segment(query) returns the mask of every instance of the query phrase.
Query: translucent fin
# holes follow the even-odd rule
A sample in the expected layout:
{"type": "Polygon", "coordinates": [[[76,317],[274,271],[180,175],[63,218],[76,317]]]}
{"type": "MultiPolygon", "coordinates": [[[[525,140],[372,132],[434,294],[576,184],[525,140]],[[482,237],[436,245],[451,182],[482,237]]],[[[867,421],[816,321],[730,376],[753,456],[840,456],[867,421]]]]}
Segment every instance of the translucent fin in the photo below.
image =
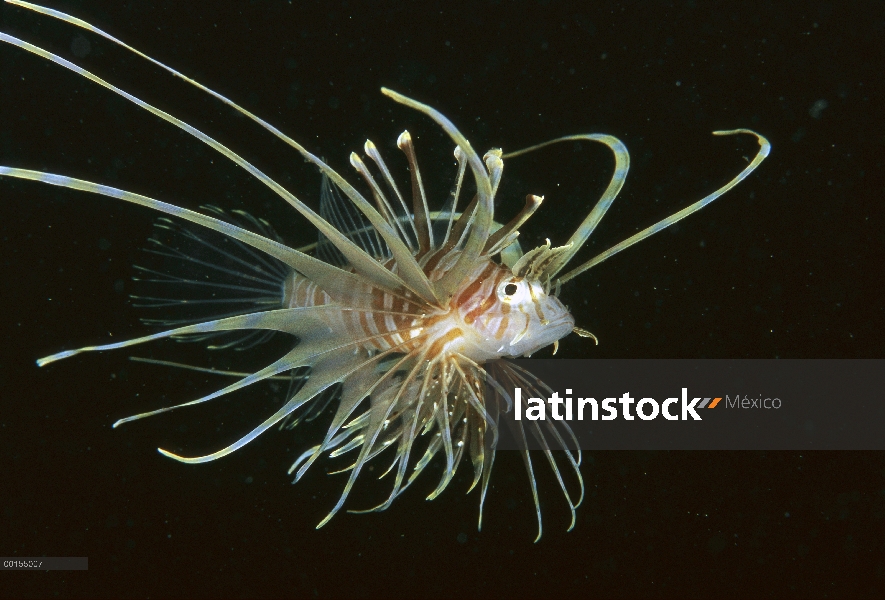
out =
{"type": "MultiPolygon", "coordinates": [[[[254,250],[240,241],[207,229],[184,225],[162,216],[155,224],[155,231],[144,251],[146,256],[135,267],[133,305],[148,315],[141,320],[147,324],[168,328],[237,315],[282,308],[282,292],[284,279],[292,272],[285,265],[254,250]]],[[[273,331],[238,331],[200,334],[177,337],[183,341],[213,340],[208,347],[213,349],[232,348],[244,350],[264,342],[273,335],[273,331]]],[[[240,211],[231,215],[216,207],[201,207],[225,219],[259,228],[265,237],[279,242],[279,238],[270,225],[240,211]]]]}
{"type": "MultiPolygon", "coordinates": [[[[322,181],[320,199],[320,215],[362,249],[369,255],[384,261],[390,257],[390,253],[386,245],[372,226],[350,201],[343,198],[339,189],[324,174],[322,181]]],[[[320,231],[316,251],[316,255],[323,260],[337,266],[343,266],[348,265],[346,259],[324,234],[320,231]]]]}
{"type": "MultiPolygon", "coordinates": [[[[311,402],[294,411],[281,421],[280,429],[290,430],[305,422],[309,423],[317,419],[329,409],[340,397],[340,385],[334,385],[324,391],[311,402]]],[[[310,376],[310,370],[306,369],[303,375],[298,371],[291,372],[289,389],[286,395],[287,401],[296,395],[310,376]]]]}
{"type": "Polygon", "coordinates": [[[508,243],[507,239],[514,234],[518,234],[518,230],[534,213],[541,204],[543,198],[529,193],[526,197],[524,207],[509,223],[505,224],[495,231],[490,237],[484,250],[486,254],[493,255],[504,250],[511,242],[508,243]]]}
{"type": "Polygon", "coordinates": [[[0,175],[41,182],[62,187],[104,195],[147,207],[203,226],[249,245],[279,260],[312,280],[336,301],[348,306],[361,306],[365,303],[371,304],[371,294],[355,294],[355,290],[363,290],[367,284],[399,296],[396,292],[376,281],[336,267],[277,242],[212,217],[144,196],[123,190],[61,175],[3,166],[0,166],[0,175]]]}
{"type": "MultiPolygon", "coordinates": [[[[400,214],[395,205],[391,203],[364,162],[355,152],[351,152],[350,157],[351,164],[363,178],[366,183],[370,186],[378,209],[390,225],[396,227],[402,239],[413,253],[416,252],[415,242],[404,226],[407,221],[411,222],[407,213],[400,214]]],[[[364,146],[367,152],[374,148],[372,142],[367,140],[364,146]]],[[[394,191],[388,184],[389,188],[394,191]]]]}
{"type": "Polygon", "coordinates": [[[454,266],[434,284],[437,296],[446,302],[451,298],[467,276],[475,267],[478,259],[490,235],[494,214],[492,183],[486,168],[469,142],[450,120],[433,108],[386,88],[382,88],[382,93],[399,103],[419,111],[431,118],[444,130],[463,152],[465,159],[473,174],[477,189],[478,200],[475,211],[470,216],[473,228],[454,266]]]}
{"type": "Polygon", "coordinates": [[[770,153],[771,147],[767,139],[752,130],[741,129],[722,131],[715,131],[712,135],[723,136],[746,134],[755,136],[760,147],[754,159],[735,177],[719,189],[672,215],[650,226],[558,278],[561,284],[570,280],[617,253],[662,230],[701,209],[727,192],[751,174],[770,153]]]}
{"type": "MultiPolygon", "coordinates": [[[[582,475],[580,471],[581,453],[576,437],[566,422],[551,420],[543,422],[544,429],[536,422],[515,421],[512,416],[507,419],[509,427],[515,436],[529,476],[534,497],[539,529],[538,539],[540,539],[541,531],[540,507],[528,443],[525,434],[527,427],[543,452],[559,485],[564,497],[570,508],[572,518],[568,531],[575,526],[575,510],[583,501],[585,489],[582,475]],[[579,487],[577,499],[573,498],[567,487],[563,476],[564,472],[573,473],[579,487]],[[560,463],[551,450],[563,450],[567,469],[560,467],[560,463]],[[553,443],[548,440],[548,434],[553,443]]],[[[520,387],[537,398],[552,395],[553,391],[535,376],[518,365],[509,361],[498,361],[496,368],[499,381],[509,389],[520,387]]]]}
{"type": "MultiPolygon", "coordinates": [[[[325,518],[317,526],[317,530],[327,523],[342,507],[354,485],[361,470],[370,459],[376,441],[386,425],[386,421],[404,393],[419,374],[427,351],[420,353],[415,365],[401,385],[393,398],[388,402],[375,405],[371,411],[370,423],[366,426],[367,432],[366,438],[346,484],[337,503],[325,518]]],[[[419,354],[413,351],[412,356],[419,354]]]]}
{"type": "Polygon", "coordinates": [[[414,352],[401,357],[379,375],[376,368],[389,356],[398,353],[398,348],[394,347],[367,360],[359,369],[350,374],[343,380],[341,398],[323,442],[316,446],[290,468],[289,473],[295,472],[295,482],[299,480],[307,470],[322,454],[334,448],[339,441],[339,433],[342,428],[357,427],[361,429],[364,425],[356,423],[345,424],[365,398],[376,393],[381,396],[380,388],[386,384],[390,385],[396,371],[413,359],[414,352]]]}
{"type": "Polygon", "coordinates": [[[392,176],[390,171],[374,143],[367,139],[364,145],[364,149],[366,153],[373,161],[381,172],[388,188],[397,199],[399,201],[390,203],[391,208],[396,217],[396,221],[400,224],[399,228],[403,239],[408,245],[413,252],[417,252],[418,235],[413,218],[410,214],[402,195],[392,176]],[[402,227],[406,224],[410,225],[408,229],[402,227]]]}
{"type": "MultiPolygon", "coordinates": [[[[222,370],[205,367],[201,367],[170,361],[130,356],[129,361],[160,366],[169,367],[198,372],[225,376],[230,377],[247,377],[249,373],[234,371],[222,370]]],[[[293,377],[288,375],[282,376],[276,376],[268,377],[267,380],[285,381],[289,382],[293,377]]]]}
{"type": "MultiPolygon", "coordinates": [[[[289,370],[297,366],[305,349],[298,346],[281,358],[264,368],[241,379],[236,382],[203,397],[176,405],[161,408],[117,420],[111,427],[115,428],[125,423],[153,416],[184,407],[197,405],[223,396],[289,370]]],[[[161,449],[159,452],[170,455],[161,449]]]]}
{"type": "Polygon", "coordinates": [[[406,155],[411,176],[413,196],[413,221],[417,230],[419,245],[418,255],[421,256],[435,247],[432,229],[430,225],[429,210],[426,196],[421,177],[413,142],[408,131],[404,131],[397,140],[397,145],[406,155]]]}
{"type": "MultiPolygon", "coordinates": [[[[552,281],[581,248],[593,232],[619,193],[626,179],[630,164],[629,153],[623,143],[615,137],[602,134],[579,134],[559,138],[506,154],[502,158],[509,159],[564,141],[594,141],[604,144],[613,152],[615,159],[615,168],[608,186],[597,203],[564,246],[565,251],[547,266],[543,275],[544,279],[552,281]]],[[[753,160],[734,178],[716,191],[687,207],[632,236],[558,278],[559,286],[617,253],[664,229],[699,210],[724,194],[738,184],[757,168],[770,152],[770,144],[764,137],[755,132],[745,129],[723,131],[714,131],[713,135],[722,136],[742,134],[748,134],[756,137],[760,148],[753,160]]]]}
{"type": "Polygon", "coordinates": [[[446,217],[446,223],[444,235],[440,236],[442,240],[439,246],[441,248],[446,246],[450,237],[462,188],[466,168],[466,164],[463,159],[463,153],[457,145],[453,153],[458,165],[458,169],[453,188],[449,196],[440,213],[446,217]]]}
{"type": "Polygon", "coordinates": [[[580,134],[562,137],[506,154],[502,157],[506,159],[515,157],[564,141],[594,141],[606,145],[613,153],[615,157],[615,168],[610,183],[597,203],[565,245],[569,249],[559,256],[555,263],[551,264],[544,277],[549,280],[555,276],[583,245],[592,233],[615,199],[625,183],[630,164],[629,153],[625,145],[615,137],[603,134],[580,134]]]}
{"type": "MultiPolygon", "coordinates": [[[[185,77],[157,61],[152,61],[216,97],[265,128],[294,148],[307,160],[313,163],[337,185],[364,214],[387,243],[397,263],[399,274],[393,273],[338,231],[290,192],[242,157],[203,132],[104,80],[92,73],[57,55],[10,35],[0,32],[0,40],[18,47],[66,68],[123,97],[145,110],[195,137],[245,170],[287,202],[329,238],[356,271],[378,286],[398,294],[408,288],[425,302],[440,305],[436,291],[398,234],[370,204],[344,179],[321,160],[275,128],[226,98],[185,77]]],[[[42,10],[38,11],[87,28],[143,56],[145,56],[107,34],[83,22],[58,12],[42,10]]],[[[35,10],[42,8],[22,2],[23,7],[35,10]]]]}
{"type": "MultiPolygon", "coordinates": [[[[189,325],[123,341],[63,351],[37,360],[38,366],[42,366],[86,352],[103,351],[119,349],[157,340],[191,334],[200,334],[221,331],[246,330],[250,329],[269,330],[291,334],[303,340],[310,336],[329,337],[333,332],[324,319],[325,314],[343,311],[365,312],[364,310],[347,308],[334,305],[318,305],[320,306],[302,307],[260,312],[189,325]]],[[[385,335],[389,332],[351,341],[348,347],[385,335]]],[[[388,314],[403,314],[374,310],[373,313],[388,314]]],[[[411,328],[401,330],[406,332],[411,328]]]]}
{"type": "Polygon", "coordinates": [[[295,348],[267,367],[227,387],[199,399],[122,419],[115,423],[115,427],[123,423],[183,407],[206,402],[275,375],[301,367],[310,367],[309,376],[297,392],[276,412],[235,442],[213,453],[201,456],[187,457],[158,448],[163,455],[188,464],[196,464],[214,461],[236,451],[249,443],[273,426],[283,421],[297,410],[308,403],[324,397],[324,393],[336,384],[344,382],[354,373],[375,361],[376,357],[366,358],[364,354],[354,353],[354,349],[377,336],[344,340],[330,336],[320,327],[308,327],[295,348]]]}

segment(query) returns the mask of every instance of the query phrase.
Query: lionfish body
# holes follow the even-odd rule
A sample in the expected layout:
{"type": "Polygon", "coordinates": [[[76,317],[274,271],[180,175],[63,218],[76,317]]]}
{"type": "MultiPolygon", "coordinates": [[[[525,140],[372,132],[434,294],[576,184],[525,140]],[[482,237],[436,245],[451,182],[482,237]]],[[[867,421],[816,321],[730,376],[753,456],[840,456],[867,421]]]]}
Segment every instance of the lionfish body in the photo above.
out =
{"type": "MultiPolygon", "coordinates": [[[[206,456],[185,457],[160,449],[160,453],[186,463],[208,462],[234,452],[274,426],[293,426],[322,412],[331,417],[324,437],[295,460],[290,470],[297,481],[320,456],[350,456],[343,493],[320,527],[342,508],[359,475],[370,461],[384,459],[392,484],[388,499],[370,510],[385,510],[437,456],[444,467],[431,499],[447,488],[464,457],[472,464],[473,486],[480,485],[480,520],[501,426],[508,426],[521,450],[534,500],[540,533],[540,508],[528,438],[536,441],[554,474],[574,517],[583,495],[580,447],[566,422],[513,420],[511,390],[520,386],[528,396],[546,397],[552,390],[507,358],[529,355],[573,332],[588,337],[556,296],[561,285],[604,260],[709,204],[749,175],[769,153],[768,141],[748,129],[714,132],[718,135],[751,134],[759,141],[759,153],[735,178],[709,195],[565,273],[560,274],[589,237],[621,189],[629,166],[629,155],[622,142],[611,136],[593,133],[569,136],[508,154],[492,149],[481,158],[455,126],[435,109],[384,88],[383,94],[430,117],[453,139],[458,168],[453,192],[440,211],[431,212],[410,135],[403,133],[397,143],[409,162],[411,209],[375,144],[365,142],[366,163],[355,153],[349,159],[370,199],[301,145],[241,106],[75,17],[17,0],[6,1],[88,30],[126,48],[224,102],[289,145],[320,170],[323,180],[319,214],[232,150],[198,130],[62,58],[3,32],[0,39],[76,72],[197,138],[257,178],[317,228],[320,240],[308,249],[285,246],[266,223],[243,214],[239,220],[211,206],[196,212],[102,184],[20,168],[0,166],[0,175],[42,182],[120,199],[166,213],[162,227],[233,260],[240,270],[214,269],[240,278],[240,285],[222,284],[215,289],[259,290],[263,296],[217,318],[152,321],[172,328],[127,341],[60,352],[37,361],[40,366],[87,351],[117,349],[165,338],[200,340],[234,334],[239,341],[217,346],[247,349],[274,332],[290,334],[295,341],[289,351],[264,368],[202,398],[122,419],[114,425],[214,399],[288,373],[293,383],[281,407],[232,444],[206,456]],[[615,173],[599,201],[564,246],[551,247],[549,242],[524,254],[517,243],[518,229],[539,206],[542,199],[529,194],[522,212],[503,226],[494,220],[494,202],[505,160],[564,140],[585,140],[605,144],[615,155],[615,173]],[[235,253],[223,250],[178,224],[179,219],[208,229],[234,244],[235,253]],[[473,190],[472,200],[459,211],[462,190],[473,190]]],[[[207,285],[203,282],[142,268],[147,281],[184,286],[207,285]]],[[[156,239],[156,254],[211,267],[156,239]]],[[[138,299],[145,306],[166,307],[187,302],[154,297],[138,299]]]]}
{"type": "MultiPolygon", "coordinates": [[[[419,315],[413,313],[422,307],[407,297],[401,297],[364,285],[354,291],[354,296],[370,297],[372,310],[332,310],[323,317],[333,335],[354,339],[367,339],[363,349],[369,351],[383,351],[398,348],[402,351],[412,351],[427,343],[432,347],[429,355],[463,356],[477,364],[504,357],[528,356],[540,349],[555,342],[574,330],[574,320],[564,305],[554,296],[548,295],[538,282],[515,277],[510,269],[488,259],[469,274],[464,285],[457,289],[447,306],[431,309],[419,315]]],[[[293,271],[285,281],[282,304],[288,308],[300,308],[337,305],[332,298],[309,279],[293,271]]],[[[456,259],[460,253],[455,252],[427,272],[428,279],[435,283],[456,259]]]]}

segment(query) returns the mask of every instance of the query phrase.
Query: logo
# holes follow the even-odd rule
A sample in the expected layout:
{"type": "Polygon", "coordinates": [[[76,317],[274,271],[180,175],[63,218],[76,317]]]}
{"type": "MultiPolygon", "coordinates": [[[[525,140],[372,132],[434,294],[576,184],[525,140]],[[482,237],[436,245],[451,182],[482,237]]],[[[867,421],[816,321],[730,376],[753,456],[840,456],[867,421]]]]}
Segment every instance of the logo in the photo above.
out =
{"type": "Polygon", "coordinates": [[[749,409],[753,408],[780,409],[783,402],[778,398],[750,398],[745,395],[742,400],[739,394],[734,397],[724,396],[726,403],[721,403],[723,397],[689,397],[687,388],[682,388],[680,397],[670,397],[661,402],[649,396],[637,400],[628,392],[619,397],[608,397],[598,401],[593,397],[581,397],[573,398],[573,389],[566,389],[566,397],[561,397],[556,391],[547,399],[529,398],[523,401],[522,389],[518,387],[514,389],[515,419],[519,421],[525,419],[534,421],[550,419],[560,421],[576,421],[593,420],[611,421],[620,418],[627,421],[639,420],[650,421],[659,417],[671,421],[703,420],[699,410],[708,410],[723,406],[730,408],[749,409]]]}

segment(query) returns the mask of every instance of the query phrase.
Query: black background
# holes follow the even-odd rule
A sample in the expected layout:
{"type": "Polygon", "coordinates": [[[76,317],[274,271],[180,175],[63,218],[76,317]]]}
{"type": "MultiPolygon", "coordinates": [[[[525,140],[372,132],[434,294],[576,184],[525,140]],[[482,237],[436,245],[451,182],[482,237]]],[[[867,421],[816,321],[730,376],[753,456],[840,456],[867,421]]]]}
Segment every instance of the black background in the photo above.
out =
{"type": "MultiPolygon", "coordinates": [[[[747,181],[703,211],[584,274],[562,293],[580,325],[601,338],[598,348],[572,336],[559,349],[568,358],[880,358],[883,314],[882,111],[883,15],[880,2],[725,2],[308,4],[297,2],[56,2],[51,6],[83,18],[245,105],[348,173],[347,155],[369,137],[399,166],[394,140],[404,127],[414,134],[427,188],[438,199],[450,190],[452,144],[426,119],[385,99],[377,90],[384,85],[430,103],[452,119],[478,148],[514,149],[573,132],[606,132],[624,140],[634,161],[628,182],[582,256],[604,249],[713,190],[738,172],[756,149],[752,138],[712,138],[711,130],[750,127],[770,138],[773,154],[747,181]]],[[[1,555],[89,556],[89,572],[4,573],[2,595],[125,596],[356,596],[725,595],[880,597],[885,586],[885,461],[880,453],[765,452],[739,453],[598,452],[584,457],[588,494],[573,532],[553,477],[539,473],[546,531],[537,545],[531,498],[519,458],[503,452],[496,465],[481,534],[476,531],[477,494],[464,495],[472,474],[465,467],[440,499],[423,501],[436,484],[429,476],[381,515],[339,515],[319,533],[312,528],[334,503],[343,480],[318,468],[292,487],[284,470],[320,432],[271,433],[223,461],[197,467],[176,464],[153,451],[159,445],[197,451],[219,448],[256,421],[258,403],[280,397],[271,387],[202,410],[180,412],[110,430],[119,417],[196,397],[218,386],[218,378],[128,362],[126,352],[78,357],[38,371],[33,360],[59,350],[145,333],[129,303],[131,268],[151,231],[153,216],[143,208],[39,184],[0,181],[3,278],[0,432],[1,555]],[[233,424],[220,437],[211,435],[218,420],[233,424]]],[[[312,231],[265,188],[192,138],[74,74],[4,43],[0,51],[0,164],[44,170],[110,184],[193,208],[208,202],[264,216],[293,244],[312,242],[312,231]]],[[[319,183],[292,151],[222,105],[112,44],[69,25],[2,4],[1,29],[58,53],[219,138],[315,206],[319,183]]],[[[539,213],[523,229],[524,246],[565,240],[608,182],[613,161],[604,148],[566,144],[507,163],[500,199],[501,221],[515,213],[528,191],[547,197],[539,213]]],[[[170,341],[131,353],[246,369],[270,360],[271,346],[249,355],[218,358],[170,341]]],[[[348,507],[370,506],[357,492],[348,507]]]]}

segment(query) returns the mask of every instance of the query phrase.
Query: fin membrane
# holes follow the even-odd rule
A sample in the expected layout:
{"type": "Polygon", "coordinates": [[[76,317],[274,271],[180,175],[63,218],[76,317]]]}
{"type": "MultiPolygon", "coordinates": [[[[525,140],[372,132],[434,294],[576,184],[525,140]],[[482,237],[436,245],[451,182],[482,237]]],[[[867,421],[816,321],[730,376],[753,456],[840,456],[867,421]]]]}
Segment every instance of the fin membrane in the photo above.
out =
{"type": "MultiPolygon", "coordinates": [[[[135,292],[131,297],[133,306],[144,311],[143,323],[167,328],[176,327],[232,316],[282,308],[283,282],[291,271],[286,265],[234,239],[201,227],[192,227],[161,216],[155,223],[155,231],[144,250],[144,260],[134,267],[135,292]]],[[[264,342],[273,335],[274,331],[246,331],[218,332],[186,335],[176,338],[182,341],[211,341],[208,347],[214,349],[232,348],[244,350],[264,342]]],[[[213,206],[202,206],[206,213],[252,231],[278,242],[280,238],[268,223],[242,211],[227,212],[213,206]]]]}
{"type": "MultiPolygon", "coordinates": [[[[371,256],[380,260],[387,260],[391,255],[386,243],[382,240],[374,228],[360,211],[353,204],[350,200],[344,197],[336,185],[331,182],[327,176],[323,174],[320,199],[320,216],[329,222],[334,227],[371,256]]],[[[341,267],[348,264],[341,252],[320,232],[316,252],[318,258],[330,264],[341,267]]]]}

